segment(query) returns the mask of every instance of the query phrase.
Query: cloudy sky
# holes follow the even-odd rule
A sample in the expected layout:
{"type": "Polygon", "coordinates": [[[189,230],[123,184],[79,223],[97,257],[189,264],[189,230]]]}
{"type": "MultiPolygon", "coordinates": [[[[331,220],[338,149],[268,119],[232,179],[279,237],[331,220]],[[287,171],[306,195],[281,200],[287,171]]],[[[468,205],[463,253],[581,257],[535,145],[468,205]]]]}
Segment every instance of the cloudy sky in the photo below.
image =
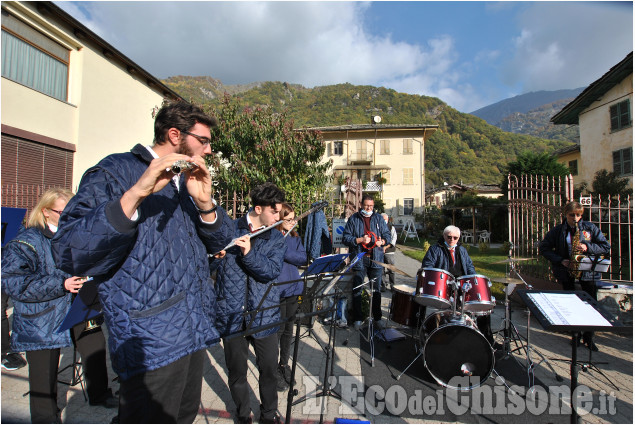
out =
{"type": "Polygon", "coordinates": [[[260,81],[284,81],[310,87],[342,83],[388,87],[405,93],[435,96],[462,112],[468,112],[509,97],[533,91],[583,87],[594,81],[633,50],[633,2],[464,2],[444,1],[422,2],[347,2],[333,1],[311,2],[221,2],[211,1],[178,2],[164,1],[123,2],[56,2],[54,2],[149,72],[160,78],[178,75],[215,77],[227,85],[260,81]]]}

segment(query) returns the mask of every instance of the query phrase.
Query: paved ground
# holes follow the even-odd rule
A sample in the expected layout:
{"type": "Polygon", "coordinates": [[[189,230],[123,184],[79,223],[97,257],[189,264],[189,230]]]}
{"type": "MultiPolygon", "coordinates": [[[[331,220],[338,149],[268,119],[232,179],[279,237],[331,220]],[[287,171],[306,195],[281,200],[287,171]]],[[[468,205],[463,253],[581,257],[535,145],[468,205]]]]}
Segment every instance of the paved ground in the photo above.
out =
{"type": "MultiPolygon", "coordinates": [[[[601,351],[593,354],[592,360],[599,363],[599,370],[589,369],[579,373],[579,384],[588,387],[591,392],[587,397],[595,403],[588,409],[596,412],[582,415],[582,423],[633,423],[633,335],[623,336],[600,332],[596,339],[601,351]]],[[[329,328],[316,321],[310,334],[307,327],[301,327],[302,337],[299,344],[298,369],[296,374],[298,395],[294,400],[306,395],[307,399],[291,409],[291,423],[316,423],[320,421],[321,405],[325,403],[322,421],[332,424],[337,417],[366,420],[376,423],[429,423],[424,416],[406,420],[383,411],[370,412],[367,408],[363,414],[338,401],[335,397],[315,397],[322,389],[317,385],[324,377],[326,355],[322,348],[327,344],[329,328]]],[[[557,360],[570,357],[571,349],[568,336],[546,332],[532,317],[530,324],[531,358],[536,363],[535,376],[548,386],[569,385],[569,363],[557,360]],[[556,381],[556,374],[564,378],[563,382],[556,381]]],[[[208,350],[208,362],[205,366],[201,407],[195,423],[232,423],[233,402],[226,384],[227,377],[222,346],[217,346],[208,350]]],[[[28,397],[22,395],[28,391],[27,367],[16,371],[2,370],[2,423],[28,423],[30,419],[28,397]]],[[[109,423],[116,411],[98,407],[90,407],[84,399],[80,385],[71,386],[60,384],[58,404],[62,409],[62,420],[66,423],[109,423]]],[[[335,332],[335,357],[333,373],[341,382],[342,378],[353,385],[362,380],[359,348],[360,334],[349,327],[335,332]]],[[[249,378],[252,389],[252,408],[257,418],[259,412],[257,397],[258,389],[255,359],[251,356],[249,378]]],[[[417,262],[406,257],[398,251],[396,255],[396,267],[414,276],[419,266],[417,262]]],[[[513,314],[513,322],[522,336],[527,334],[527,313],[518,306],[513,314]]],[[[503,306],[497,306],[493,314],[492,326],[495,330],[500,328],[504,314],[503,306]]],[[[279,393],[279,412],[286,417],[288,393],[279,393]]],[[[63,368],[71,362],[72,350],[65,348],[61,362],[63,368]]],[[[384,292],[381,305],[386,313],[391,300],[391,292],[384,292]]],[[[415,279],[397,275],[397,283],[415,285],[415,279]]],[[[588,350],[582,347],[579,351],[583,361],[588,359],[588,350]]],[[[61,374],[61,380],[70,381],[70,369],[61,374]]],[[[398,381],[386,382],[386,389],[398,385],[398,381]]],[[[515,418],[511,414],[505,423],[513,423],[515,418]]],[[[520,362],[526,361],[523,356],[515,356],[520,362]]],[[[118,390],[118,384],[113,382],[113,389],[118,390]]]]}

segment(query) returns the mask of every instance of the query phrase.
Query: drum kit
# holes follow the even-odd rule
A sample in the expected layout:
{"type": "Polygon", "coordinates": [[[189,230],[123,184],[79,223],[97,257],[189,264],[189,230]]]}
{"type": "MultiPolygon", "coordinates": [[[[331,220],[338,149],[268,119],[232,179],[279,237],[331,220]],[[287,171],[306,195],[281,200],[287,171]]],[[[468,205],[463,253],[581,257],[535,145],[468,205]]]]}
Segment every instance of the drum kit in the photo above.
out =
{"type": "Polygon", "coordinates": [[[476,274],[455,277],[445,270],[433,268],[421,268],[417,274],[416,289],[406,285],[394,285],[389,316],[392,321],[416,330],[415,337],[419,342],[418,354],[408,366],[396,379],[400,378],[419,357],[423,356],[425,366],[431,375],[439,384],[449,388],[456,388],[450,383],[453,377],[473,376],[481,378],[478,384],[459,388],[465,391],[481,384],[489,378],[494,366],[494,351],[487,339],[476,326],[476,317],[491,314],[495,306],[495,300],[491,293],[491,281],[487,276],[476,274]],[[421,307],[429,307],[439,310],[425,317],[421,307]]]}
{"type": "MultiPolygon", "coordinates": [[[[394,322],[411,329],[417,345],[417,355],[397,377],[397,381],[422,355],[425,367],[437,383],[450,389],[471,390],[485,383],[495,369],[495,349],[475,324],[478,317],[492,315],[497,300],[491,295],[491,281],[486,275],[474,274],[455,277],[446,270],[431,268],[421,268],[417,273],[416,289],[408,285],[394,285],[388,317],[394,322]],[[466,381],[462,380],[460,386],[453,385],[454,377],[470,377],[468,386],[464,385],[466,381]],[[425,311],[427,306],[438,310],[426,316],[425,311]]],[[[560,382],[561,378],[542,355],[530,347],[530,316],[527,308],[527,334],[522,336],[511,320],[512,310],[509,296],[517,285],[523,285],[531,289],[531,285],[526,282],[515,267],[516,262],[532,259],[513,258],[501,261],[510,265],[510,275],[515,274],[518,278],[507,277],[494,280],[505,285],[505,317],[502,328],[494,333],[503,333],[503,359],[511,357],[528,373],[529,387],[533,386],[535,364],[531,358],[531,352],[538,354],[551,370],[560,382]],[[519,350],[525,352],[526,366],[512,355],[519,350]],[[516,343],[516,348],[512,349],[512,342],[516,343]]]]}

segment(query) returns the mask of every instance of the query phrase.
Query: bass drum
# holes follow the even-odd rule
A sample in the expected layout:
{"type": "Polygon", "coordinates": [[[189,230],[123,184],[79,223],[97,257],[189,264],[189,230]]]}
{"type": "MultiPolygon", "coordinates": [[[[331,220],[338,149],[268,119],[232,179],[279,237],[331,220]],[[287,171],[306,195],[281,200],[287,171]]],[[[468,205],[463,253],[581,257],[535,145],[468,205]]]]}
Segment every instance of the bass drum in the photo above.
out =
{"type": "Polygon", "coordinates": [[[421,341],[425,341],[423,351],[424,365],[434,379],[441,385],[445,387],[460,390],[470,390],[483,384],[489,377],[494,367],[494,351],[485,337],[479,332],[474,320],[467,316],[454,314],[448,310],[444,310],[429,315],[421,326],[420,333],[421,341]],[[472,378],[467,386],[454,386],[450,384],[453,377],[477,376],[477,384],[472,378]]]}

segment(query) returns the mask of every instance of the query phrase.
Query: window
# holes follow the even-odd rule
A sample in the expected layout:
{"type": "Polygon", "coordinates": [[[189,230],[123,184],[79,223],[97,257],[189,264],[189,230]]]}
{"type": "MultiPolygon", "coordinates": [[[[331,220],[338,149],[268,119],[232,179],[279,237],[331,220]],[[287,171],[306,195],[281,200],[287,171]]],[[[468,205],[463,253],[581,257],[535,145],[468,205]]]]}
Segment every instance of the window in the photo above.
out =
{"type": "Polygon", "coordinates": [[[618,131],[624,128],[629,127],[632,125],[630,110],[630,104],[629,100],[626,100],[610,106],[611,131],[618,131]]]}
{"type": "Polygon", "coordinates": [[[3,10],[2,15],[2,32],[1,36],[2,50],[2,77],[6,78],[50,96],[63,101],[67,101],[68,79],[68,70],[70,53],[67,49],[3,10]]]}
{"type": "Polygon", "coordinates": [[[568,165],[570,174],[573,176],[577,176],[578,174],[578,161],[576,160],[571,160],[573,161],[569,161],[568,165]]]}
{"type": "Polygon", "coordinates": [[[404,215],[412,215],[414,211],[414,199],[412,198],[405,198],[403,201],[403,205],[404,215]]]}
{"type": "Polygon", "coordinates": [[[413,168],[404,168],[403,171],[403,184],[406,185],[412,185],[414,184],[413,179],[413,168]]]}
{"type": "Polygon", "coordinates": [[[382,140],[380,140],[380,154],[385,155],[389,155],[390,153],[390,140],[384,139],[382,140]]]}
{"type": "Polygon", "coordinates": [[[617,175],[621,176],[628,175],[632,175],[632,147],[621,149],[622,150],[613,151],[613,170],[617,175]]]}
{"type": "Polygon", "coordinates": [[[403,139],[403,154],[413,154],[413,146],[412,139],[403,139]]]}
{"type": "Polygon", "coordinates": [[[343,141],[336,141],[334,142],[333,143],[333,155],[343,155],[343,141]]]}

